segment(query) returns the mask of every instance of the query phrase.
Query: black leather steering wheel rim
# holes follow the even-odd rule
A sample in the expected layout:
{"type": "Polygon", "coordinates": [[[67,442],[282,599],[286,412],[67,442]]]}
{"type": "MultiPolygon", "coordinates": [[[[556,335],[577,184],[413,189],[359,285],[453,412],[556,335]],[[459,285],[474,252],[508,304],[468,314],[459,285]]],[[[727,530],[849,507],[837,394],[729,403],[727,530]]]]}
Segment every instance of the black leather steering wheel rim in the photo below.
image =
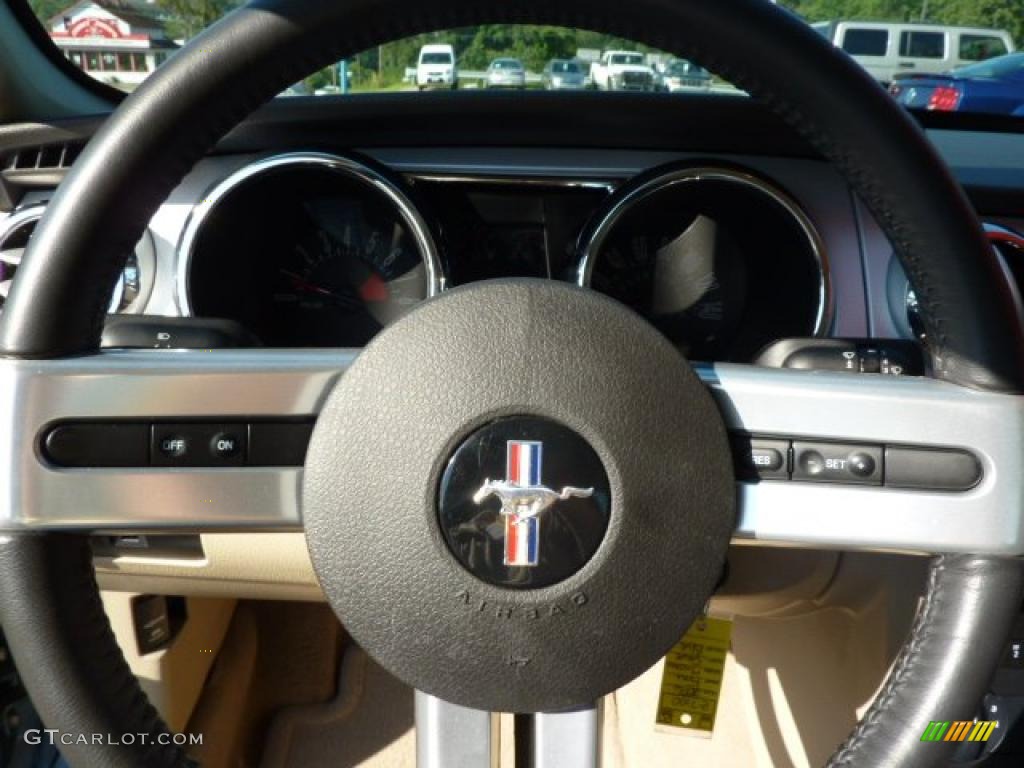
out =
{"type": "MultiPolygon", "coordinates": [[[[91,142],[55,196],[36,233],[0,322],[0,352],[9,357],[48,358],[86,353],[97,349],[109,286],[154,211],[194,163],[244,115],[310,70],[375,44],[426,30],[500,21],[582,26],[635,39],[701,62],[765,101],[838,168],[884,227],[918,292],[935,375],[960,386],[1011,393],[1024,392],[1024,341],[1012,296],[964,195],[916,125],[863,72],[802,23],[762,0],[685,1],[639,0],[625,14],[621,3],[602,0],[500,3],[447,0],[429,6],[404,0],[363,0],[339,5],[311,0],[255,1],[201,35],[127,99],[91,142]]],[[[4,591],[0,614],[32,696],[49,726],[79,732],[163,731],[120,657],[99,606],[83,539],[73,536],[11,535],[0,541],[0,575],[4,591]]],[[[926,765],[944,752],[914,749],[915,729],[927,706],[938,720],[944,710],[976,704],[1019,600],[1021,576],[1016,560],[949,555],[934,560],[926,602],[913,634],[876,705],[834,760],[835,765],[926,765]]],[[[182,765],[185,759],[177,749],[106,745],[69,748],[67,757],[76,765],[182,765]]]]}

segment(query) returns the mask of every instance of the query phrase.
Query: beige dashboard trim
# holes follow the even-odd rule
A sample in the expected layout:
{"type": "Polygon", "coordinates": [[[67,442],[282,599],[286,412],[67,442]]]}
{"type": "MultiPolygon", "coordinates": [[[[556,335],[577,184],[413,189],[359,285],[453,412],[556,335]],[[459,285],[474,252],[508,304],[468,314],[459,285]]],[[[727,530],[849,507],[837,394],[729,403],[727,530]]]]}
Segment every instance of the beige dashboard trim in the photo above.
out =
{"type": "Polygon", "coordinates": [[[201,538],[205,558],[198,560],[181,560],[134,557],[96,558],[94,562],[100,587],[107,590],[170,594],[310,601],[324,601],[324,596],[313,571],[303,532],[290,533],[257,533],[203,534],[201,538]]]}
{"type": "MultiPolygon", "coordinates": [[[[300,532],[282,533],[226,533],[201,535],[205,558],[180,560],[136,557],[94,558],[100,588],[108,591],[267,600],[325,601],[310,560],[304,534],[300,532]]],[[[730,578],[711,602],[718,612],[752,615],[771,614],[798,602],[814,600],[828,587],[838,566],[839,556],[835,551],[733,547],[730,552],[730,578]]]]}

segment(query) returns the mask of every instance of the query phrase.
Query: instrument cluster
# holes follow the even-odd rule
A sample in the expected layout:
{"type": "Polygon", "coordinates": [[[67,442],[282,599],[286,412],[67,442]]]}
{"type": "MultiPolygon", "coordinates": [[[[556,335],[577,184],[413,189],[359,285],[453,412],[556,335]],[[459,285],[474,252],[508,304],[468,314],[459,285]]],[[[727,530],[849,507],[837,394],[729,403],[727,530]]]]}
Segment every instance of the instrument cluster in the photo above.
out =
{"type": "Polygon", "coordinates": [[[827,261],[820,237],[798,204],[772,183],[746,170],[720,165],[665,165],[626,182],[468,177],[397,173],[366,159],[316,153],[293,153],[253,162],[217,184],[191,214],[180,244],[177,290],[179,309],[187,316],[235,320],[269,347],[360,347],[420,302],[449,288],[486,279],[525,277],[564,280],[607,294],[648,318],[678,348],[693,359],[746,361],[775,339],[826,332],[830,310],[827,261]]]}

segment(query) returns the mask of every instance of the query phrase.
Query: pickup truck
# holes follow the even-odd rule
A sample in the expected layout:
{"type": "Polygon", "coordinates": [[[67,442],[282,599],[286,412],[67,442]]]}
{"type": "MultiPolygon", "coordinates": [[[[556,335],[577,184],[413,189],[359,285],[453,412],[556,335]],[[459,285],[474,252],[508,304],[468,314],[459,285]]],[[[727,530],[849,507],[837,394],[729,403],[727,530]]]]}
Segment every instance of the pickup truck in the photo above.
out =
{"type": "Polygon", "coordinates": [[[655,75],[653,69],[646,64],[644,55],[638,52],[614,50],[604,52],[599,61],[593,63],[591,69],[591,78],[595,88],[602,90],[618,90],[651,91],[655,89],[655,75]]]}

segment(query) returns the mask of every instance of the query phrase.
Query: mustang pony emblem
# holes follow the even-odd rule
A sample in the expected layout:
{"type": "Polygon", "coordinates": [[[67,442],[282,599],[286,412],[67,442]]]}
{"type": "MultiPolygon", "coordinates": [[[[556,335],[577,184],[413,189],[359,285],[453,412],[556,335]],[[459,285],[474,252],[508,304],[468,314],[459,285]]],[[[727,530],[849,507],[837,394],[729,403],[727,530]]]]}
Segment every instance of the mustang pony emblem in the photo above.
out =
{"type": "Polygon", "coordinates": [[[535,567],[539,560],[539,514],[557,502],[575,497],[586,498],[592,496],[593,488],[564,487],[560,493],[541,485],[542,442],[533,441],[507,441],[507,479],[494,481],[487,479],[472,498],[478,506],[491,496],[497,496],[501,502],[501,513],[505,522],[505,534],[504,565],[535,567]]]}

